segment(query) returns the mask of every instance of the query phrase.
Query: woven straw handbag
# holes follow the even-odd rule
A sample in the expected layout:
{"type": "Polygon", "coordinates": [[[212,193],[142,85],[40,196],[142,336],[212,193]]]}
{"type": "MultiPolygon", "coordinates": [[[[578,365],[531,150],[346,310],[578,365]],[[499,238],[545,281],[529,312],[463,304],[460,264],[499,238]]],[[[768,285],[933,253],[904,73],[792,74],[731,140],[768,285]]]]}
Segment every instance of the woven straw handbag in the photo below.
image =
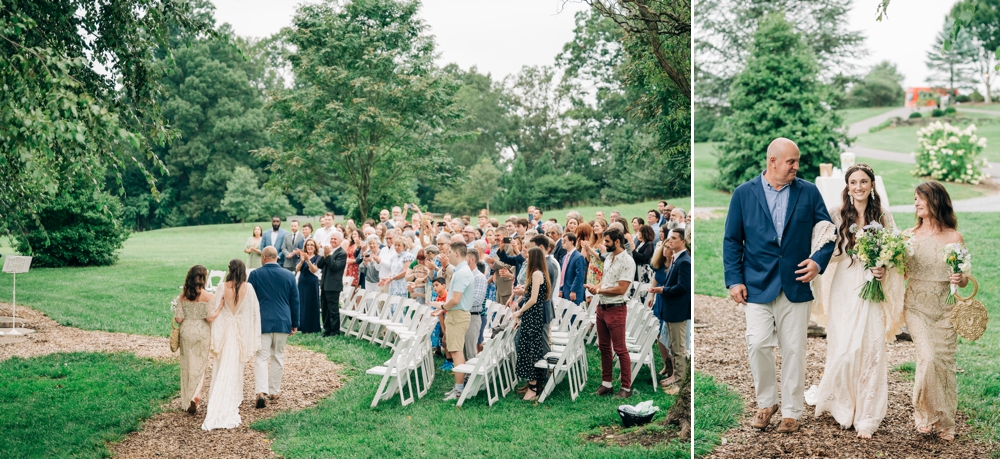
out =
{"type": "Polygon", "coordinates": [[[979,301],[974,299],[978,291],[978,283],[974,277],[969,276],[970,281],[973,283],[974,289],[972,294],[968,297],[963,297],[956,293],[955,295],[956,303],[953,309],[951,319],[953,327],[957,334],[970,341],[975,341],[980,338],[986,329],[989,318],[987,308],[979,301]]]}
{"type": "Polygon", "coordinates": [[[171,327],[170,340],[169,340],[171,352],[176,352],[179,348],[179,334],[180,330],[178,325],[176,321],[172,317],[171,322],[171,327]]]}

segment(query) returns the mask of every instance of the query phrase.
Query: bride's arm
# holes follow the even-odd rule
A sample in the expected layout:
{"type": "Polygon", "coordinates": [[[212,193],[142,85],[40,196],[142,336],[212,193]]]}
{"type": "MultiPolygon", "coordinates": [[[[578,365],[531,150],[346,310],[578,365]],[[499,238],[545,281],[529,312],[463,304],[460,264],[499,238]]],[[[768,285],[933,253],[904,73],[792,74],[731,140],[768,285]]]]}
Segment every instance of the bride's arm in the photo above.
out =
{"type": "Polygon", "coordinates": [[[224,305],[224,301],[222,301],[225,295],[225,285],[223,285],[222,291],[218,296],[217,294],[209,304],[209,308],[212,312],[206,317],[206,321],[210,324],[217,318],[221,311],[221,309],[224,305]]]}

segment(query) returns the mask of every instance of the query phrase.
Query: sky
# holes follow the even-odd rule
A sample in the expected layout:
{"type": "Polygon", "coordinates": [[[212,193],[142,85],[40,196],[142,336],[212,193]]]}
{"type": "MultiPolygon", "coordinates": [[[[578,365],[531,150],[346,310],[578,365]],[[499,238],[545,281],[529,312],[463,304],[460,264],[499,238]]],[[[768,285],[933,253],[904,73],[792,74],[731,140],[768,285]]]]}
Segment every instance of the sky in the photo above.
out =
{"type": "Polygon", "coordinates": [[[951,0],[894,0],[889,4],[888,16],[880,22],[876,21],[876,7],[883,0],[854,0],[853,8],[849,16],[850,29],[861,31],[866,37],[866,46],[870,55],[861,63],[861,67],[870,67],[879,62],[885,60],[895,63],[900,73],[904,75],[903,87],[926,86],[926,79],[930,73],[925,64],[926,54],[931,48],[937,34],[943,28],[945,16],[957,1],[951,0]]]}
{"type": "MultiPolygon", "coordinates": [[[[491,73],[496,80],[515,73],[526,65],[551,65],[564,44],[573,38],[574,13],[587,7],[577,0],[423,0],[420,16],[429,26],[429,33],[435,36],[440,65],[456,63],[465,70],[475,65],[480,73],[491,73]]],[[[216,20],[218,24],[229,22],[238,35],[264,37],[277,32],[283,27],[290,25],[297,5],[304,2],[298,0],[212,0],[216,7],[216,20]]]]}

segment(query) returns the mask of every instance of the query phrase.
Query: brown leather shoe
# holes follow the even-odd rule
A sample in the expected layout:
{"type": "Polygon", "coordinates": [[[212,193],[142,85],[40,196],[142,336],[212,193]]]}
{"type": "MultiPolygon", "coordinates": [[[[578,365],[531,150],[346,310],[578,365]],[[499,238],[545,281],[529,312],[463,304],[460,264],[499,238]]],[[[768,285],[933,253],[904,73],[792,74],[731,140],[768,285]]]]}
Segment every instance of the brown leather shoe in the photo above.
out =
{"type": "Polygon", "coordinates": [[[769,408],[758,409],[751,424],[751,427],[764,430],[768,426],[772,417],[779,410],[779,406],[777,404],[769,408]]]}
{"type": "Polygon", "coordinates": [[[598,388],[596,392],[596,395],[601,396],[605,396],[612,395],[614,392],[612,388],[608,387],[607,387],[602,384],[598,388]]]}
{"type": "Polygon", "coordinates": [[[620,389],[614,396],[614,398],[619,399],[626,399],[631,397],[632,395],[632,390],[620,389]]]}
{"type": "Polygon", "coordinates": [[[782,418],[776,430],[777,433],[789,433],[796,432],[799,428],[799,424],[795,419],[791,418],[782,418]]]}

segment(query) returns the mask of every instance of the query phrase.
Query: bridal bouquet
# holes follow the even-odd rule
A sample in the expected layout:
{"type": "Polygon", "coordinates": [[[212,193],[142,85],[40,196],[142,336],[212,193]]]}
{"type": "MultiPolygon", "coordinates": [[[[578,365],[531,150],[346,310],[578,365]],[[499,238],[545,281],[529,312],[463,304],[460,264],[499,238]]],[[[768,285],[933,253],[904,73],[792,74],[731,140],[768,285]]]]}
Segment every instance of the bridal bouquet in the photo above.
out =
{"type": "MultiPolygon", "coordinates": [[[[946,245],[944,249],[945,256],[944,260],[951,269],[953,274],[964,273],[969,273],[971,270],[971,255],[967,249],[960,243],[952,243],[946,245]]],[[[945,303],[950,305],[955,304],[956,300],[955,295],[958,287],[954,284],[950,284],[950,292],[945,303]]]]}
{"type": "MultiPolygon", "coordinates": [[[[866,270],[877,267],[884,268],[895,268],[901,273],[905,272],[906,261],[909,251],[908,239],[898,230],[884,228],[879,222],[872,222],[862,228],[858,228],[857,224],[851,225],[850,230],[856,237],[855,246],[847,252],[863,263],[866,270]]],[[[877,303],[885,302],[885,296],[881,281],[873,277],[869,271],[867,275],[867,279],[862,288],[859,296],[863,299],[877,303]]]]}

